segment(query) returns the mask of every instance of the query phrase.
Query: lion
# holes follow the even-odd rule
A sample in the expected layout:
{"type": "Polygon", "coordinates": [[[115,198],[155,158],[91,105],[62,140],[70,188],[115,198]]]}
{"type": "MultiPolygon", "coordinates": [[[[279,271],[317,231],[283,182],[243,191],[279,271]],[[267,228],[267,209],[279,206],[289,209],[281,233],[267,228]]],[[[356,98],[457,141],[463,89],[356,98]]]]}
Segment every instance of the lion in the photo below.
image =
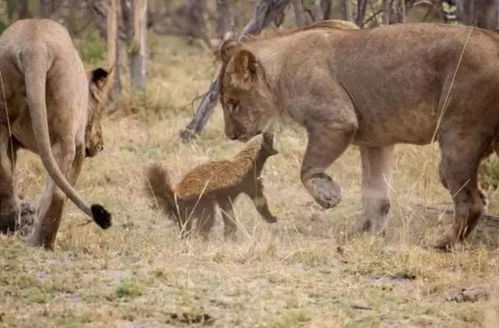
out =
{"type": "Polygon", "coordinates": [[[483,196],[478,187],[477,170],[482,159],[490,153],[499,128],[499,37],[492,32],[478,28],[435,24],[403,24],[363,30],[332,22],[323,22],[317,25],[287,33],[261,38],[252,38],[245,42],[227,41],[222,45],[221,100],[224,115],[225,135],[231,139],[246,140],[266,129],[276,117],[289,117],[305,128],[308,135],[308,143],[301,169],[301,181],[313,198],[324,208],[332,208],[341,201],[341,188],[325,171],[345,150],[351,143],[360,147],[362,166],[363,229],[373,233],[382,233],[386,227],[390,207],[389,188],[392,175],[394,144],[404,143],[422,145],[437,141],[441,150],[441,161],[439,171],[442,183],[452,196],[455,208],[454,220],[434,246],[448,250],[463,242],[473,229],[484,211],[483,196]]]}
{"type": "Polygon", "coordinates": [[[233,237],[237,229],[234,219],[232,203],[239,195],[244,194],[250,196],[258,212],[267,223],[276,223],[277,219],[269,210],[263,191],[262,179],[260,175],[266,160],[277,153],[273,146],[273,139],[271,134],[266,133],[255,137],[249,141],[242,151],[231,160],[224,160],[210,161],[196,167],[187,173],[180,182],[173,186],[166,170],[156,164],[148,168],[146,176],[146,190],[149,197],[154,202],[170,217],[174,218],[181,231],[183,237],[189,235],[192,229],[192,222],[196,219],[196,228],[205,240],[213,225],[216,205],[220,207],[224,224],[224,237],[233,237]]]}
{"type": "Polygon", "coordinates": [[[33,231],[28,240],[31,244],[52,249],[60,222],[66,196],[81,210],[95,221],[101,228],[106,229],[111,225],[111,215],[103,206],[96,204],[89,207],[72,186],[79,175],[85,156],[93,157],[103,149],[101,122],[103,107],[101,103],[107,89],[108,71],[99,68],[89,73],[88,78],[78,54],[66,29],[54,21],[30,19],[17,21],[4,31],[0,38],[0,207],[0,227],[3,231],[14,230],[20,213],[13,177],[18,149],[23,148],[38,154],[48,174],[48,179],[44,190],[39,199],[36,211],[38,218],[35,223],[33,231]]]}

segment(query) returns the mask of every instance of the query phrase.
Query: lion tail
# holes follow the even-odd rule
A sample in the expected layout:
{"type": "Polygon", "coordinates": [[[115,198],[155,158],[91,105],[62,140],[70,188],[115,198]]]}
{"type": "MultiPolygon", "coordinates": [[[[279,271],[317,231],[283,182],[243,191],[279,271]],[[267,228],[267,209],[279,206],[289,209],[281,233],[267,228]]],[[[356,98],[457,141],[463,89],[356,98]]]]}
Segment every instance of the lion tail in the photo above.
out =
{"type": "Polygon", "coordinates": [[[175,197],[172,184],[167,171],[158,164],[154,164],[147,169],[146,174],[145,189],[147,195],[155,205],[164,211],[167,215],[171,215],[173,213],[177,213],[177,209],[178,203],[175,197]]]}

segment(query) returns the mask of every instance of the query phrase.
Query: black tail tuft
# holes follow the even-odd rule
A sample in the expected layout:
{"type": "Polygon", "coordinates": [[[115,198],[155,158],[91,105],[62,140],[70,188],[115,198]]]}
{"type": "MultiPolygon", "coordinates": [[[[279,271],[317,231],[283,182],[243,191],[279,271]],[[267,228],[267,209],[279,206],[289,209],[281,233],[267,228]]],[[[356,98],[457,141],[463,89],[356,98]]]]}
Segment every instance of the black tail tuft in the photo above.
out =
{"type": "Polygon", "coordinates": [[[111,213],[108,212],[103,206],[96,204],[95,204],[91,206],[91,210],[93,219],[102,229],[106,229],[110,227],[111,225],[111,213]]]}

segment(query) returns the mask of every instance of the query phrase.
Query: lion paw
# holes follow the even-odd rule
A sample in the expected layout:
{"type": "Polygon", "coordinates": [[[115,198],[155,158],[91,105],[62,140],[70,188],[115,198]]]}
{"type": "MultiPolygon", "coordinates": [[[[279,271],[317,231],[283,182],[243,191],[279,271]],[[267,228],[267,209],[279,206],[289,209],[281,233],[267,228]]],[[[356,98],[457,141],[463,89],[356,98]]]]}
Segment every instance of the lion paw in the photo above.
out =
{"type": "Polygon", "coordinates": [[[306,186],[309,192],[316,201],[320,206],[326,209],[332,208],[339,204],[341,200],[341,189],[339,185],[335,182],[327,175],[322,175],[324,176],[310,178],[306,183],[306,186]]]}

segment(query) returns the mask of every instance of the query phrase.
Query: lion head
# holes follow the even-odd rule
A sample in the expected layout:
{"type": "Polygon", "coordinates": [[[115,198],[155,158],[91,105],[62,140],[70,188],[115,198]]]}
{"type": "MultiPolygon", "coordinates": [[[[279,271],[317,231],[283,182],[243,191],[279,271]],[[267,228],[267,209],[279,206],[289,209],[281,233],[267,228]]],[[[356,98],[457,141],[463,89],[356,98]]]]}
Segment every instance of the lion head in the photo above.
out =
{"type": "Polygon", "coordinates": [[[92,157],[102,151],[104,145],[101,122],[105,108],[105,104],[108,94],[110,81],[109,76],[111,72],[102,68],[98,68],[88,73],[89,87],[89,112],[85,135],[86,157],[92,157]]]}
{"type": "Polygon", "coordinates": [[[234,140],[247,141],[252,137],[264,131],[268,126],[271,119],[277,111],[277,107],[274,95],[267,80],[264,68],[250,50],[244,49],[240,43],[231,40],[225,42],[222,46],[221,53],[223,64],[221,75],[221,89],[220,98],[224,113],[225,131],[227,137],[234,140]]]}

